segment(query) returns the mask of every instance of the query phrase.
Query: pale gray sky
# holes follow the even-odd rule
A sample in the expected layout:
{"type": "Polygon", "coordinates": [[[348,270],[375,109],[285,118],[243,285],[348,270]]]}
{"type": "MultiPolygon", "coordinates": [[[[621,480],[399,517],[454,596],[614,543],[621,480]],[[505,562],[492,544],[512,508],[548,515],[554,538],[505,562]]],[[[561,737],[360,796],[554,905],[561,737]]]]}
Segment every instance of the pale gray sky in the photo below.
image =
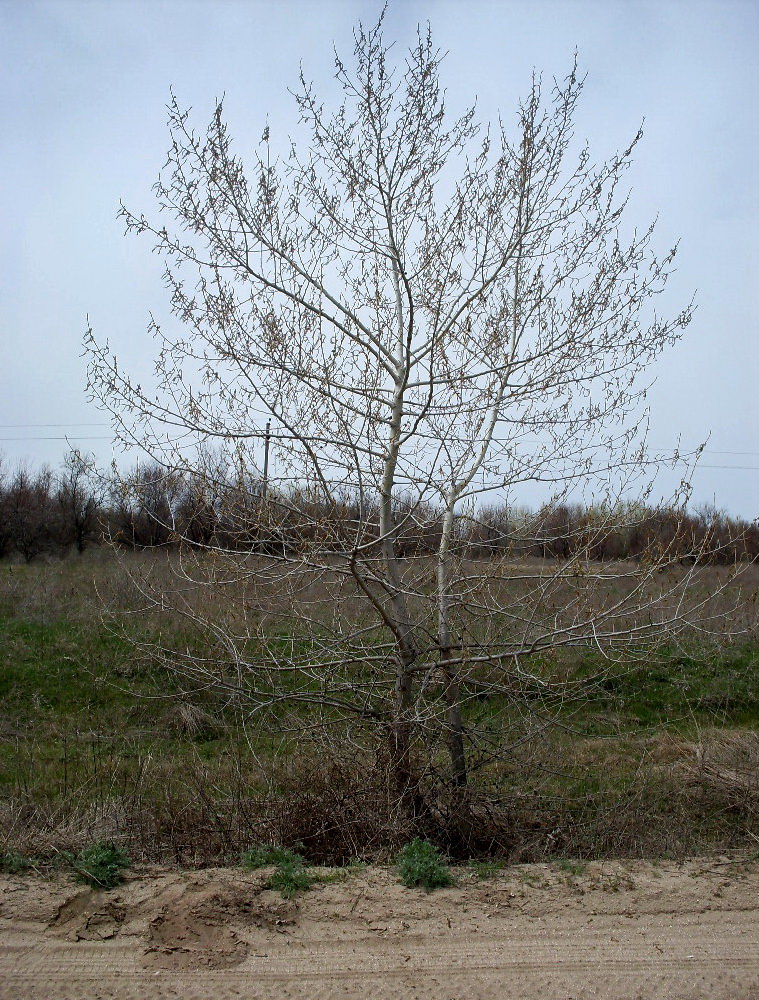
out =
{"type": "MultiPolygon", "coordinates": [[[[354,22],[376,20],[380,4],[361,0],[184,0],[177,2],[122,0],[0,0],[0,349],[0,451],[10,460],[58,463],[67,447],[65,439],[107,461],[111,454],[105,417],[86,403],[81,345],[87,317],[133,372],[148,371],[153,345],[145,333],[149,310],[165,310],[160,261],[151,256],[147,242],[124,237],[116,213],[121,198],[134,210],[152,211],[150,188],[163,161],[167,142],[165,107],[172,86],[181,103],[194,106],[202,127],[217,97],[224,93],[227,119],[241,149],[259,138],[267,119],[282,138],[295,129],[297,116],[287,88],[296,82],[300,62],[327,101],[332,92],[332,46],[350,56],[354,22]]],[[[653,446],[694,445],[711,436],[695,481],[695,498],[751,518],[759,514],[759,168],[759,5],[752,0],[621,2],[610,0],[395,0],[388,12],[386,35],[405,47],[420,21],[430,20],[437,45],[449,52],[442,73],[453,109],[477,99],[480,118],[510,117],[535,68],[550,78],[568,72],[575,48],[588,79],[576,129],[598,159],[627,141],[645,117],[644,139],[632,169],[629,220],[641,226],[659,214],[659,249],[681,239],[678,269],[661,307],[674,314],[696,289],[698,309],[683,341],[656,367],[657,384],[650,396],[653,446]]]]}

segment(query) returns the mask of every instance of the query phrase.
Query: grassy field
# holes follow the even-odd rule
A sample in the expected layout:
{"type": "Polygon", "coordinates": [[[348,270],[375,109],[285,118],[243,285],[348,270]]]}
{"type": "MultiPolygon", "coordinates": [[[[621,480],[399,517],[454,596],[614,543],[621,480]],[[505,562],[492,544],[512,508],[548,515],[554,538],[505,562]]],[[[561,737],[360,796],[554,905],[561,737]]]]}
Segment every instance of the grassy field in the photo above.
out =
{"type": "MultiPolygon", "coordinates": [[[[439,791],[416,831],[399,830],[386,796],[386,775],[368,730],[360,724],[333,724],[326,737],[309,708],[282,719],[280,728],[246,724],[245,706],[215,689],[188,691],[125,636],[113,633],[100,617],[103,603],[129,608],[131,599],[120,562],[108,551],[95,551],[80,559],[0,568],[0,851],[47,858],[106,837],[124,844],[133,857],[197,865],[233,859],[256,843],[301,844],[310,862],[343,863],[355,857],[378,861],[387,856],[409,832],[428,834],[452,854],[525,860],[617,856],[677,857],[716,849],[759,848],[759,646],[755,635],[701,649],[665,648],[655,662],[599,676],[598,654],[584,648],[530,664],[539,675],[588,679],[581,698],[551,703],[527,690],[521,700],[472,699],[466,707],[466,722],[507,732],[511,753],[490,758],[482,749],[472,756],[471,815],[476,828],[463,840],[446,826],[450,804],[439,791]]],[[[138,616],[127,626],[133,635],[191,642],[170,618],[138,616]]]]}

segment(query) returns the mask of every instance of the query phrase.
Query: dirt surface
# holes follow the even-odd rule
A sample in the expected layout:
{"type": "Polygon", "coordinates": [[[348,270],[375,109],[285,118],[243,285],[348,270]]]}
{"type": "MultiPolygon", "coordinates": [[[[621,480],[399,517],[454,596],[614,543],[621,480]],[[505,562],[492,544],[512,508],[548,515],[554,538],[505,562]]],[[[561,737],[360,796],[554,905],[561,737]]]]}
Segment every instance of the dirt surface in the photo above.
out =
{"type": "Polygon", "coordinates": [[[759,1000],[759,865],[732,858],[714,858],[685,864],[593,863],[585,867],[532,865],[509,868],[486,880],[461,868],[456,887],[429,894],[399,886],[392,872],[380,869],[352,871],[288,902],[262,886],[268,873],[223,869],[188,872],[141,869],[113,892],[94,892],[63,877],[0,877],[0,996],[5,1000],[203,1000],[293,998],[408,998],[443,1000],[634,998],[759,1000]]]}

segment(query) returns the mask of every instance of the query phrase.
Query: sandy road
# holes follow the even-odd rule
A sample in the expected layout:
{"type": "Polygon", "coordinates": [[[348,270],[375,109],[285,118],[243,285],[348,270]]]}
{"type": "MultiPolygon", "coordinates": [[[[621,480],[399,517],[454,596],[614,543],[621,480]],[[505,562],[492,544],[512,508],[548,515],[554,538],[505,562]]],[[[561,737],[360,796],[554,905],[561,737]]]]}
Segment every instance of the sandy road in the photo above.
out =
{"type": "Polygon", "coordinates": [[[494,998],[578,1000],[590,997],[675,1000],[759,1000],[759,866],[725,858],[695,861],[686,865],[592,864],[579,876],[545,865],[519,866],[483,882],[462,874],[456,887],[430,894],[402,889],[388,870],[368,869],[321,886],[289,903],[263,888],[264,874],[224,869],[193,872],[142,871],[113,893],[95,893],[62,879],[3,877],[0,887],[0,996],[5,1000],[201,1000],[299,998],[417,998],[421,1000],[487,1000],[494,998]]]}

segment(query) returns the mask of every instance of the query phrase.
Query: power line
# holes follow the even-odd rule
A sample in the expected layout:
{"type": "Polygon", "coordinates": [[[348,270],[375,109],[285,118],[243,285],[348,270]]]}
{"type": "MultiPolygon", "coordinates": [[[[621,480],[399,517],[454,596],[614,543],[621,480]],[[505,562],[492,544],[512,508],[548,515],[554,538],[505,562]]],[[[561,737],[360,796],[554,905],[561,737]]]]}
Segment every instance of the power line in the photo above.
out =
{"type": "Polygon", "coordinates": [[[81,423],[49,423],[27,424],[0,424],[0,429],[23,429],[46,428],[81,427],[103,427],[110,426],[108,422],[83,422],[81,423]]]}
{"type": "Polygon", "coordinates": [[[696,469],[715,469],[728,470],[751,471],[759,471],[759,466],[750,467],[752,466],[708,465],[699,463],[696,467],[696,469]]]}
{"type": "MultiPolygon", "coordinates": [[[[0,430],[10,430],[31,429],[45,427],[110,427],[111,425],[107,420],[89,421],[70,421],[66,423],[36,424],[0,424],[0,430]]],[[[759,457],[759,451],[733,451],[717,448],[704,448],[702,455],[749,455],[759,457]]],[[[666,448],[656,448],[655,451],[666,451],[666,448]]],[[[504,439],[494,438],[494,443],[504,439]]],[[[261,429],[260,434],[266,434],[261,429]]],[[[35,437],[28,440],[37,440],[35,437]]]]}
{"type": "Polygon", "coordinates": [[[103,436],[90,436],[68,435],[66,436],[49,436],[27,437],[1,437],[0,442],[22,442],[45,441],[67,441],[74,439],[77,441],[93,441],[102,440],[113,441],[113,437],[109,435],[103,436]]]}
{"type": "MultiPolygon", "coordinates": [[[[8,424],[0,424],[0,429],[24,429],[78,427],[106,427],[111,425],[106,422],[78,423],[8,424]]],[[[704,449],[702,455],[725,455],[747,457],[759,457],[759,451],[749,451],[704,449]]],[[[60,437],[50,436],[32,436],[2,437],[0,441],[66,440],[70,435],[60,437]]],[[[109,440],[112,436],[105,436],[97,437],[93,436],[82,438],[76,435],[80,440],[109,440]]],[[[494,444],[503,443],[501,439],[493,438],[494,444]]],[[[668,449],[653,448],[654,451],[665,451],[668,449]]],[[[709,466],[701,465],[705,468],[718,468],[718,466],[709,466]]],[[[262,430],[259,432],[263,438],[266,432],[262,430]]],[[[736,466],[727,466],[724,468],[743,468],[736,466]]]]}
{"type": "Polygon", "coordinates": [[[759,452],[741,451],[709,450],[705,449],[703,454],[724,455],[747,456],[759,456],[759,452]]]}
{"type": "MultiPolygon", "coordinates": [[[[114,440],[112,435],[97,436],[93,435],[82,436],[75,434],[61,436],[22,436],[0,437],[1,442],[67,441],[73,436],[78,441],[97,441],[114,440]]],[[[0,429],[30,429],[80,427],[105,427],[110,426],[108,422],[82,422],[80,423],[34,423],[0,424],[0,429]]],[[[759,457],[759,451],[750,451],[704,449],[703,455],[724,455],[746,457],[759,457]]],[[[752,471],[759,471],[759,466],[719,465],[710,465],[699,463],[698,468],[719,470],[752,471]]]]}
{"type": "MultiPolygon", "coordinates": [[[[26,429],[92,427],[107,427],[111,425],[107,422],[73,422],[69,423],[32,423],[0,424],[0,430],[13,429],[26,429]]],[[[759,451],[748,451],[709,449],[704,449],[702,455],[725,455],[745,457],[759,457],[759,451]]],[[[2,437],[0,441],[66,440],[70,435],[60,437],[46,436],[2,437]]],[[[110,436],[95,437],[90,436],[79,440],[110,440],[110,436]]],[[[703,468],[754,468],[752,467],[726,466],[710,466],[702,465],[703,468]]],[[[666,451],[669,449],[654,448],[653,451],[666,451]]],[[[494,443],[504,443],[498,439],[494,438],[494,443]]],[[[263,438],[265,432],[260,431],[263,438]]]]}
{"type": "MultiPolygon", "coordinates": [[[[114,441],[113,437],[109,436],[71,436],[13,437],[0,437],[0,442],[25,442],[48,441],[62,441],[67,442],[73,438],[77,441],[114,441]]],[[[700,469],[744,471],[759,471],[759,466],[719,465],[713,465],[700,463],[695,468],[700,469]]],[[[759,453],[733,453],[736,454],[746,454],[751,455],[759,453]]],[[[720,454],[715,451],[708,454],[720,454]]]]}

